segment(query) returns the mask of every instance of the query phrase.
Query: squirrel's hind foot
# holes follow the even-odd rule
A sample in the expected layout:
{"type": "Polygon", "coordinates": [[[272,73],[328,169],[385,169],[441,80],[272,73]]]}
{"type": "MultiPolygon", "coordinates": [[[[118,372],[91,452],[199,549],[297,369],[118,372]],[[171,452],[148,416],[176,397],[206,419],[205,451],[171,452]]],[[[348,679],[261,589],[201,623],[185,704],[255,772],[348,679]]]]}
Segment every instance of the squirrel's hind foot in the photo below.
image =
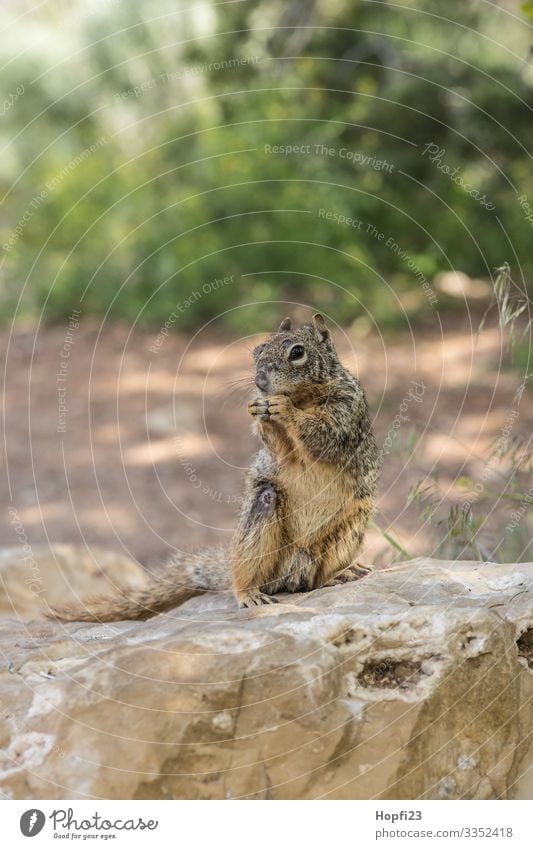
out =
{"type": "Polygon", "coordinates": [[[372,566],[358,563],[354,563],[344,569],[333,576],[330,581],[323,584],[322,587],[328,587],[335,586],[360,579],[366,577],[374,571],[374,567],[372,566]]]}
{"type": "Polygon", "coordinates": [[[278,599],[268,594],[257,591],[249,591],[249,592],[238,597],[239,608],[249,608],[262,605],[278,603],[278,599]]]}

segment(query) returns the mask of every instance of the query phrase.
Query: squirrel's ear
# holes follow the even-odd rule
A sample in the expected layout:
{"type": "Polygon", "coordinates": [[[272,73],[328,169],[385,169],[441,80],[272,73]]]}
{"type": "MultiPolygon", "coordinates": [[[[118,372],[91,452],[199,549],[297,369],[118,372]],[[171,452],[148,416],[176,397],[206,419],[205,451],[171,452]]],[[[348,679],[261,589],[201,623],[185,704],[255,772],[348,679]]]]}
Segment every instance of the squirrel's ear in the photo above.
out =
{"type": "Polygon", "coordinates": [[[281,323],[279,327],[278,332],[282,332],[291,330],[291,321],[290,317],[286,317],[281,323]]]}
{"type": "Polygon", "coordinates": [[[324,342],[330,337],[330,333],[325,323],[323,316],[319,312],[313,316],[312,322],[316,333],[320,341],[324,342]]]}

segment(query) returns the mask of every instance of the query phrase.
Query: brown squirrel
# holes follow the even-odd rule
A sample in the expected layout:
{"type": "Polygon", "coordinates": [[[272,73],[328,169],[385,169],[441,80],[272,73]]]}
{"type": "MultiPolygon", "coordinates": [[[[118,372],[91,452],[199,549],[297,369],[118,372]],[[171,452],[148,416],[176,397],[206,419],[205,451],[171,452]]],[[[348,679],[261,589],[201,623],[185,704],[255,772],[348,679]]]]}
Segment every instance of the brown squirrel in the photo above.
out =
{"type": "Polygon", "coordinates": [[[262,446],[248,471],[241,514],[229,550],[209,549],[193,554],[180,553],[170,559],[164,572],[154,577],[148,588],[122,590],[119,598],[92,598],[82,606],[53,607],[48,616],[64,621],[110,621],[126,619],[145,619],[170,609],[200,593],[233,589],[240,608],[276,602],[276,592],[299,592],[356,580],[371,571],[354,560],[361,546],[368,521],[374,509],[380,460],[361,383],[341,365],[322,315],[316,313],[311,324],[292,330],[289,317],[282,322],[278,330],[254,350],[255,384],[260,393],[247,405],[262,446]]]}

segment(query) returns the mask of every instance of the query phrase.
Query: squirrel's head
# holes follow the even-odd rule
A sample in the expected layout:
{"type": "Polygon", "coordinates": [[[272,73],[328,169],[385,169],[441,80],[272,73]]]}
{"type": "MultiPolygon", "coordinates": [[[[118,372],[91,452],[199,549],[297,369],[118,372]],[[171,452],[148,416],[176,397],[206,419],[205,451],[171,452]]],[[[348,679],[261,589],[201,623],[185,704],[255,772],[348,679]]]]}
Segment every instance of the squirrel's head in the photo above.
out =
{"type": "Polygon", "coordinates": [[[256,370],[255,385],[265,394],[289,394],[310,388],[326,381],[332,377],[339,365],[339,361],[328,329],[321,314],[313,315],[312,324],[292,330],[290,318],[284,319],[277,331],[253,350],[256,370]]]}

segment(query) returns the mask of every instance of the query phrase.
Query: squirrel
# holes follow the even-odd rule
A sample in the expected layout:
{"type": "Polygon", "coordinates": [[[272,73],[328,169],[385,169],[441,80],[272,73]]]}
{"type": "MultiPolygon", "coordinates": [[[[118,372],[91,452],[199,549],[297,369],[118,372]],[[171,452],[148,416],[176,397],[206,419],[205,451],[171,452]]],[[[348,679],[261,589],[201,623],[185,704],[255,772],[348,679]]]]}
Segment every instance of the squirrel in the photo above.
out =
{"type": "Polygon", "coordinates": [[[281,592],[295,593],[357,580],[373,569],[355,561],[375,505],[380,459],[370,420],[366,398],[360,382],[340,362],[329,331],[321,314],[314,314],[311,324],[292,329],[290,318],[284,319],[276,332],[254,349],[256,395],[247,406],[262,445],[246,475],[245,491],[240,516],[229,549],[207,549],[194,554],[179,553],[170,558],[163,573],[153,577],[147,588],[122,588],[118,598],[93,598],[78,606],[52,607],[47,616],[62,621],[110,621],[148,618],[173,608],[196,595],[232,589],[241,609],[277,602],[275,595],[281,592]]]}

